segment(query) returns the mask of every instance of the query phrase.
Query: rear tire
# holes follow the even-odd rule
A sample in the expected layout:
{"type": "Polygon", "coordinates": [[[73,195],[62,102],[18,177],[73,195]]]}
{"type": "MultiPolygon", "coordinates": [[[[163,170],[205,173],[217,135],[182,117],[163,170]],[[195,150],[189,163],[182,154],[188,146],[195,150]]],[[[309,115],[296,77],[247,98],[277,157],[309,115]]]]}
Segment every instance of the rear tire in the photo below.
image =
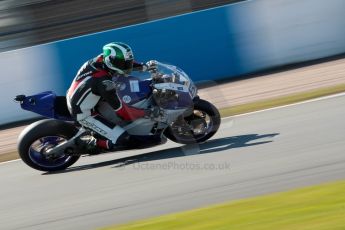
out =
{"type": "Polygon", "coordinates": [[[18,152],[22,160],[29,166],[37,170],[44,171],[56,171],[65,169],[75,163],[79,159],[80,155],[72,155],[70,156],[66,155],[65,158],[59,158],[59,161],[54,162],[54,160],[50,161],[46,160],[37,152],[33,151],[33,147],[34,143],[39,142],[45,138],[55,138],[60,139],[67,140],[73,137],[78,131],[76,127],[72,124],[63,121],[51,119],[44,120],[38,121],[30,125],[23,130],[18,139],[18,152]]]}
{"type": "MultiPolygon", "coordinates": [[[[205,100],[199,99],[195,102],[194,107],[194,111],[199,111],[203,112],[208,115],[209,118],[211,122],[211,124],[206,134],[201,136],[199,135],[195,135],[191,133],[187,136],[185,135],[181,135],[175,131],[174,132],[174,127],[170,127],[165,130],[164,135],[169,139],[177,143],[186,144],[200,143],[204,142],[213,136],[218,130],[221,122],[221,118],[218,110],[214,105],[207,101],[205,100]]],[[[183,118],[185,119],[185,121],[193,122],[191,121],[195,118],[193,118],[192,116],[183,118]]]]}

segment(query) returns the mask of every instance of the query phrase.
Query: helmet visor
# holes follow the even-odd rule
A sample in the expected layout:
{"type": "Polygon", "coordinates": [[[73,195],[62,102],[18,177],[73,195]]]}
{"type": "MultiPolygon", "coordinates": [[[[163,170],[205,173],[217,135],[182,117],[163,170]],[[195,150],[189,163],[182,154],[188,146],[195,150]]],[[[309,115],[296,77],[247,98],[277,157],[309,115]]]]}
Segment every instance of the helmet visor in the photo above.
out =
{"type": "Polygon", "coordinates": [[[133,60],[121,60],[113,57],[109,57],[111,64],[115,67],[122,70],[127,73],[131,72],[133,68],[133,60]]]}

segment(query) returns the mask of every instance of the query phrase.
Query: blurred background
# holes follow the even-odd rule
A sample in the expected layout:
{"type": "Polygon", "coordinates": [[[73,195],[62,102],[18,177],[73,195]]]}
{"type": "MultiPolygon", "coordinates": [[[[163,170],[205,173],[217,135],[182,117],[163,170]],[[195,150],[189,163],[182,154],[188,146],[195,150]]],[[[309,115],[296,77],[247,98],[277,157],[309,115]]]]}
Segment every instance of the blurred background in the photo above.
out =
{"type": "Polygon", "coordinates": [[[2,0],[0,3],[0,51],[5,51],[39,44],[72,37],[121,27],[190,12],[205,9],[239,1],[240,0],[162,0],[136,0],[118,1],[100,0],[96,1],[88,0],[2,0]]]}

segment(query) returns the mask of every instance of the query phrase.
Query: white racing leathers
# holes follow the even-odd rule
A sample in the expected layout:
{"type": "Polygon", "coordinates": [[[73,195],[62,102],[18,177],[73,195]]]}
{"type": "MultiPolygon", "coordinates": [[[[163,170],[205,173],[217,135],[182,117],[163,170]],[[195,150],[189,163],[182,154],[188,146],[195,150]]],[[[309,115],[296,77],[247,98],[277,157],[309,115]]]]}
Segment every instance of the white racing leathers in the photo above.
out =
{"type": "MultiPolygon", "coordinates": [[[[88,128],[94,131],[108,139],[112,141],[115,145],[118,139],[125,131],[122,127],[109,122],[102,117],[98,115],[92,115],[93,110],[99,101],[101,97],[92,93],[90,90],[77,101],[76,106],[78,106],[81,113],[77,113],[75,116],[76,120],[83,126],[88,128]]],[[[73,101],[73,94],[71,98],[67,97],[67,101],[68,107],[72,111],[71,101],[73,101]]],[[[116,115],[114,110],[114,116],[116,115]]]]}

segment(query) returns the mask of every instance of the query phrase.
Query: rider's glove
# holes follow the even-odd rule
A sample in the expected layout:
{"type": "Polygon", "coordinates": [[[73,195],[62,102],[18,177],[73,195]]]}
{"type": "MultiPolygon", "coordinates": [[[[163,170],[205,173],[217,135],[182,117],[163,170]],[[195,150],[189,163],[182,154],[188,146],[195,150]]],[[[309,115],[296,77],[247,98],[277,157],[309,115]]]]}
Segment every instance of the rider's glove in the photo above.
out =
{"type": "Polygon", "coordinates": [[[145,64],[147,68],[146,71],[156,71],[157,69],[157,61],[155,60],[151,60],[149,61],[145,64]]]}
{"type": "Polygon", "coordinates": [[[155,60],[151,60],[149,61],[145,64],[147,67],[146,71],[150,72],[151,74],[152,79],[155,80],[159,80],[162,76],[162,75],[158,70],[158,62],[155,60]]]}

